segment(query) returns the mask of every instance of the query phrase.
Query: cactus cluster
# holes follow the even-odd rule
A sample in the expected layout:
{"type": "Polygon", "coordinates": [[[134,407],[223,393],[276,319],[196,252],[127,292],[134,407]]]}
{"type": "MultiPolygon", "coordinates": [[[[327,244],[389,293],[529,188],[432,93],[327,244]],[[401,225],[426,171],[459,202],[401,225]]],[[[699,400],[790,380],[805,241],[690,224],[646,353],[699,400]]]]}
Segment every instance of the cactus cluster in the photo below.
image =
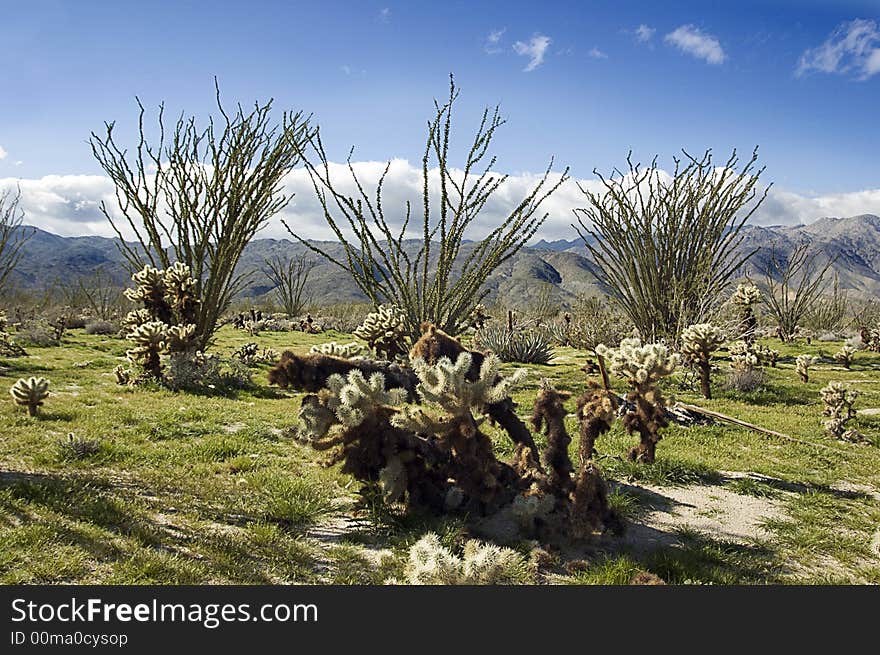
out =
{"type": "Polygon", "coordinates": [[[672,374],[678,365],[680,357],[661,343],[643,344],[637,337],[623,340],[618,348],[612,349],[602,344],[596,347],[596,354],[607,360],[611,371],[628,382],[631,389],[626,398],[633,405],[624,417],[624,426],[629,434],[638,433],[640,437],[640,444],[629,451],[629,458],[634,461],[655,462],[656,444],[660,439],[659,430],[668,425],[665,410],[667,402],[656,385],[659,380],[672,374]]]}
{"type": "Polygon", "coordinates": [[[761,359],[755,350],[754,344],[744,340],[739,340],[731,344],[728,349],[732,368],[737,371],[749,371],[757,367],[761,366],[761,359]]]}
{"type": "MultiPolygon", "coordinates": [[[[377,363],[335,361],[351,366],[346,375],[330,374],[317,392],[303,397],[296,437],[319,451],[333,451],[329,462],[343,462],[342,470],[365,483],[365,493],[380,495],[387,502],[403,501],[408,505],[444,513],[461,513],[470,517],[476,531],[496,535],[510,532],[553,539],[583,538],[597,531],[621,528],[620,520],[609,506],[606,482],[592,460],[592,441],[580,451],[589,453],[577,472],[567,452],[571,440],[566,431],[564,402],[570,395],[543,384],[536,399],[531,422],[535,430],[544,429],[548,438],[542,465],[530,431],[517,417],[509,395],[511,387],[523,378],[524,371],[501,377],[497,357],[467,350],[452,340],[444,342],[445,354],[437,343],[416,349],[425,356],[413,357],[413,382],[387,391],[385,384],[393,375],[393,365],[387,364],[387,372],[365,373],[377,363]],[[508,433],[516,448],[511,464],[497,458],[491,437],[480,429],[487,413],[508,433]]],[[[614,394],[610,394],[584,402],[593,418],[612,420],[607,406],[614,394]]],[[[300,373],[309,379],[318,372],[318,368],[300,373]]],[[[598,435],[597,425],[581,431],[598,435]]],[[[308,367],[310,361],[301,357],[297,366],[308,367]]],[[[437,339],[436,329],[427,336],[437,339]]]]}
{"type": "Polygon", "coordinates": [[[315,353],[348,359],[363,357],[367,354],[365,347],[356,342],[352,342],[345,344],[339,344],[336,341],[312,346],[309,353],[315,353]]]}
{"type": "Polygon", "coordinates": [[[36,416],[40,407],[49,394],[48,388],[50,384],[49,380],[43,377],[31,377],[26,379],[24,378],[19,379],[10,389],[10,393],[14,400],[19,405],[26,406],[29,416],[36,416]]]}
{"type": "Polygon", "coordinates": [[[122,321],[124,337],[135,345],[125,353],[130,362],[143,372],[139,375],[124,369],[116,371],[117,381],[136,382],[145,378],[162,379],[163,371],[162,356],[168,354],[192,353],[196,350],[197,338],[195,321],[199,303],[195,292],[196,284],[187,265],[178,262],[164,270],[147,265],[131,277],[135,287],[125,290],[125,295],[129,300],[141,304],[141,308],[129,312],[122,321]]]}
{"type": "Polygon", "coordinates": [[[362,323],[354,332],[356,336],[366,341],[370,348],[380,356],[388,360],[393,360],[407,351],[406,339],[408,332],[405,314],[396,305],[380,305],[376,311],[367,315],[362,323]]]}
{"type": "Polygon", "coordinates": [[[824,404],[823,415],[830,417],[824,423],[824,427],[827,434],[835,438],[850,441],[858,441],[862,439],[862,435],[853,429],[847,429],[846,424],[856,415],[853,405],[860,393],[839,382],[831,382],[820,390],[820,397],[824,404]]]}
{"type": "Polygon", "coordinates": [[[809,371],[811,367],[818,363],[819,359],[818,357],[806,354],[802,354],[796,358],[795,368],[798,375],[801,380],[805,384],[809,382],[809,371]]]}
{"type": "Polygon", "coordinates": [[[740,311],[740,328],[745,339],[749,341],[754,340],[757,326],[757,319],[755,316],[753,306],[761,301],[762,297],[760,291],[756,285],[750,281],[739,283],[730,299],[731,303],[738,307],[740,311]]]}
{"type": "Polygon", "coordinates": [[[514,550],[475,540],[466,540],[461,555],[457,555],[442,545],[436,533],[427,533],[411,547],[406,565],[404,581],[389,579],[385,584],[438,585],[526,584],[534,581],[534,569],[526,557],[514,550]]]}
{"type": "Polygon", "coordinates": [[[834,355],[834,359],[842,365],[846,369],[850,369],[855,355],[857,351],[857,349],[849,345],[843,345],[839,351],[834,355]]]}
{"type": "Polygon", "coordinates": [[[684,330],[681,337],[682,343],[681,353],[697,367],[700,375],[700,384],[702,396],[711,400],[711,354],[722,346],[725,340],[725,336],[722,330],[708,323],[693,324],[684,330]]]}
{"type": "Polygon", "coordinates": [[[453,416],[457,417],[488,404],[497,403],[508,396],[511,388],[523,380],[527,373],[525,369],[519,369],[509,376],[503,378],[499,376],[499,361],[497,357],[487,356],[483,361],[476,380],[470,380],[468,376],[472,365],[472,355],[468,352],[462,352],[454,363],[448,357],[443,357],[434,365],[419,359],[412,361],[413,369],[420,380],[417,391],[423,402],[441,408],[453,416]]]}

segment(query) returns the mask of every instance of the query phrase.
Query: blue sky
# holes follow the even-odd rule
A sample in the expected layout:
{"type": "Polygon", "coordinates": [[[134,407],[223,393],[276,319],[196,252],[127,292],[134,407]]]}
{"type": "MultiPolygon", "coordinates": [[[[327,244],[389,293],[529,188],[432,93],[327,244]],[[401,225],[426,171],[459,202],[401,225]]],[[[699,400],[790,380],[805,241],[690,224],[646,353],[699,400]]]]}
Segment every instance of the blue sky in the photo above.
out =
{"type": "Polygon", "coordinates": [[[859,193],[880,188],[878,109],[880,102],[880,2],[838,0],[834,2],[772,0],[720,3],[698,2],[205,2],[33,1],[1,3],[0,40],[0,180],[100,174],[85,140],[105,120],[117,120],[124,138],[133,139],[136,94],[150,108],[164,100],[171,113],[184,109],[204,116],[211,108],[215,74],[227,102],[275,97],[278,108],[301,109],[317,117],[332,158],[342,161],[353,144],[357,160],[420,159],[432,98],[445,93],[448,73],[453,72],[462,91],[458,127],[466,135],[483,105],[500,103],[508,123],[498,135],[495,148],[501,169],[513,173],[541,170],[551,155],[581,178],[622,163],[629,148],[643,161],[658,153],[663,166],[682,146],[697,153],[711,146],[718,156],[759,145],[768,181],[798,197],[859,193]]]}

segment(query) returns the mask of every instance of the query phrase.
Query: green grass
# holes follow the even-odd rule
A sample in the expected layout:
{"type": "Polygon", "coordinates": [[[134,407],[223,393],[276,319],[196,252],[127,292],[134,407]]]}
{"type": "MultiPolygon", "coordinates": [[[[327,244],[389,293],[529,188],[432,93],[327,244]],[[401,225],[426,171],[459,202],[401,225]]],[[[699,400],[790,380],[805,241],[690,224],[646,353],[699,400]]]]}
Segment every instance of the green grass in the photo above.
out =
{"type": "MultiPolygon", "coordinates": [[[[464,536],[462,519],[399,514],[358,501],[359,485],[335,467],[322,467],[323,456],[283,436],[295,421],[300,395],[266,386],[266,365],[254,369],[255,387],[210,395],[118,387],[111,370],[125,359],[126,342],[71,329],[59,347],[30,347],[28,358],[0,359],[0,382],[8,388],[19,377],[42,374],[51,380],[50,394],[39,416],[32,418],[8,399],[0,404],[0,583],[318,583],[375,584],[400,573],[409,546],[430,529],[452,545],[464,536]],[[330,538],[316,529],[342,515],[360,517],[357,527],[330,538]],[[78,454],[62,445],[70,433],[96,446],[78,454]]],[[[786,516],[767,523],[768,537],[759,543],[737,544],[686,529],[678,533],[676,545],[649,554],[623,547],[606,538],[589,550],[587,568],[551,579],[580,584],[625,584],[639,571],[649,571],[672,583],[880,582],[880,558],[869,546],[880,521],[880,504],[872,495],[839,489],[880,488],[880,416],[859,415],[854,425],[872,440],[865,444],[838,443],[823,435],[818,390],[830,380],[849,381],[862,392],[856,407],[880,407],[880,355],[860,352],[849,372],[831,360],[840,343],[787,346],[771,343],[783,352],[778,368],[769,369],[765,387],[746,395],[724,390],[718,373],[713,401],[703,401],[675,375],[664,389],[678,398],[824,446],[813,447],[719,423],[703,427],[670,426],[658,446],[658,462],[651,466],[631,464],[624,456],[635,440],[618,423],[599,439],[600,464],[612,482],[611,504],[630,520],[639,520],[656,507],[656,496],[642,488],[721,484],[738,494],[782,504],[786,516]],[[794,356],[804,351],[823,357],[806,386],[794,374],[794,356]],[[763,477],[726,478],[725,471],[754,472],[763,477]]],[[[542,376],[577,396],[583,388],[583,353],[560,347],[549,365],[527,367],[531,374],[514,395],[521,415],[527,416],[542,376]]],[[[277,350],[307,351],[313,343],[352,341],[350,334],[262,333],[255,338],[226,326],[219,332],[215,350],[227,356],[249,340],[277,350]]],[[[494,427],[485,426],[502,457],[513,454],[509,440],[494,427]]],[[[567,418],[570,434],[577,435],[576,419],[567,418]]]]}

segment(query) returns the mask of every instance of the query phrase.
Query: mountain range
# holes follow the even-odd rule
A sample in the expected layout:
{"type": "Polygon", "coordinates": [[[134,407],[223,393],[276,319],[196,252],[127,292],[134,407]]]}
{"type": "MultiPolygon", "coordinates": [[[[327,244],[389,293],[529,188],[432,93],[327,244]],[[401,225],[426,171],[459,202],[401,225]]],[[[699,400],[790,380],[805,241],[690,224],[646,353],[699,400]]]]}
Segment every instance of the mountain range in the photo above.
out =
{"type": "MultiPolygon", "coordinates": [[[[784,256],[801,241],[808,241],[820,265],[832,258],[842,288],[859,297],[880,296],[880,217],[868,214],[843,218],[824,218],[808,225],[767,227],[750,225],[744,227],[741,249],[757,251],[741,272],[760,276],[774,249],[784,256]]],[[[581,294],[594,294],[601,291],[593,273],[595,265],[583,243],[579,240],[540,241],[523,249],[500,266],[487,280],[488,302],[499,302],[514,308],[548,300],[555,303],[569,304],[581,294]]],[[[31,226],[18,227],[30,234],[22,249],[21,259],[9,282],[13,288],[28,293],[49,289],[102,269],[122,286],[129,281],[124,262],[114,239],[96,236],[62,237],[31,226]]],[[[262,271],[266,259],[279,255],[286,257],[302,255],[306,250],[302,245],[288,240],[256,239],[246,247],[239,265],[239,271],[253,273],[241,295],[256,300],[272,292],[272,284],[262,271]]],[[[330,262],[317,260],[309,280],[308,290],[313,299],[323,304],[365,300],[353,281],[330,262]]],[[[343,256],[340,243],[315,241],[317,245],[334,255],[343,256]]],[[[463,257],[473,245],[465,244],[462,250],[463,257]]]]}

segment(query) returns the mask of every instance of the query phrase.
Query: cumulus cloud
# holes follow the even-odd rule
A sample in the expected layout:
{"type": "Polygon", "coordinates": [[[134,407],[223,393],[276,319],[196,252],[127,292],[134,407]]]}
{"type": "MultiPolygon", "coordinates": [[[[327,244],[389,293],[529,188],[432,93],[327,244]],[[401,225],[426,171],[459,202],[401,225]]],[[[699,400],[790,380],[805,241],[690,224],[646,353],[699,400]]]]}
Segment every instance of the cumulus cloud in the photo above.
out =
{"type": "Polygon", "coordinates": [[[680,26],[665,36],[664,40],[685,53],[714,65],[721,64],[726,60],[726,56],[720,43],[716,37],[703,31],[691,24],[680,26]]]}
{"type": "Polygon", "coordinates": [[[838,26],[822,44],[803,53],[796,69],[796,75],[800,77],[811,72],[817,72],[839,74],[854,74],[858,80],[865,80],[880,72],[880,30],[874,20],[856,19],[849,22],[845,22],[838,26]]]}
{"type": "Polygon", "coordinates": [[[1,146],[0,147],[0,161],[8,156],[8,152],[1,146]]]}
{"type": "Polygon", "coordinates": [[[595,59],[607,59],[608,55],[597,47],[593,47],[588,53],[588,56],[595,59]]]}
{"type": "Polygon", "coordinates": [[[489,54],[498,54],[504,51],[500,44],[503,36],[506,31],[506,27],[501,29],[493,30],[487,35],[484,47],[485,52],[489,54]]]}
{"type": "MultiPolygon", "coordinates": [[[[113,232],[100,210],[101,200],[115,213],[116,202],[113,184],[103,176],[73,175],[54,175],[36,179],[0,178],[0,189],[21,187],[21,207],[25,213],[25,223],[65,236],[84,235],[114,236],[113,232]]],[[[808,223],[827,216],[843,217],[868,213],[880,215],[880,188],[824,195],[803,195],[774,188],[752,219],[752,224],[767,225],[808,223]]],[[[307,173],[301,168],[291,172],[285,180],[285,193],[296,194],[287,207],[260,233],[259,237],[290,238],[280,221],[282,217],[302,237],[318,239],[334,239],[333,234],[327,227],[307,173]]],[[[421,167],[402,159],[392,160],[384,187],[383,203],[387,219],[394,225],[400,225],[408,200],[414,209],[413,226],[417,232],[421,202],[421,167]]],[[[479,238],[498,225],[518,203],[540,180],[540,173],[522,173],[510,176],[491,199],[472,226],[468,238],[479,238]]],[[[574,180],[565,183],[540,208],[550,215],[536,238],[559,239],[575,239],[573,209],[587,205],[574,180]]],[[[365,161],[354,163],[354,167],[367,192],[371,193],[385,168],[386,162],[365,161]]],[[[344,164],[332,164],[330,174],[341,192],[354,195],[358,192],[344,164]]],[[[584,188],[595,193],[601,192],[602,186],[597,179],[578,180],[584,188]]],[[[438,172],[430,172],[429,185],[436,195],[438,172]]]]}
{"type": "Polygon", "coordinates": [[[518,41],[513,45],[514,51],[519,55],[529,57],[529,62],[523,70],[525,72],[533,71],[543,63],[546,51],[551,43],[551,38],[545,35],[539,34],[535,34],[528,42],[518,41]]]}
{"type": "Polygon", "coordinates": [[[644,24],[640,24],[634,31],[635,39],[641,43],[646,43],[650,41],[655,33],[656,29],[644,24]]]}

